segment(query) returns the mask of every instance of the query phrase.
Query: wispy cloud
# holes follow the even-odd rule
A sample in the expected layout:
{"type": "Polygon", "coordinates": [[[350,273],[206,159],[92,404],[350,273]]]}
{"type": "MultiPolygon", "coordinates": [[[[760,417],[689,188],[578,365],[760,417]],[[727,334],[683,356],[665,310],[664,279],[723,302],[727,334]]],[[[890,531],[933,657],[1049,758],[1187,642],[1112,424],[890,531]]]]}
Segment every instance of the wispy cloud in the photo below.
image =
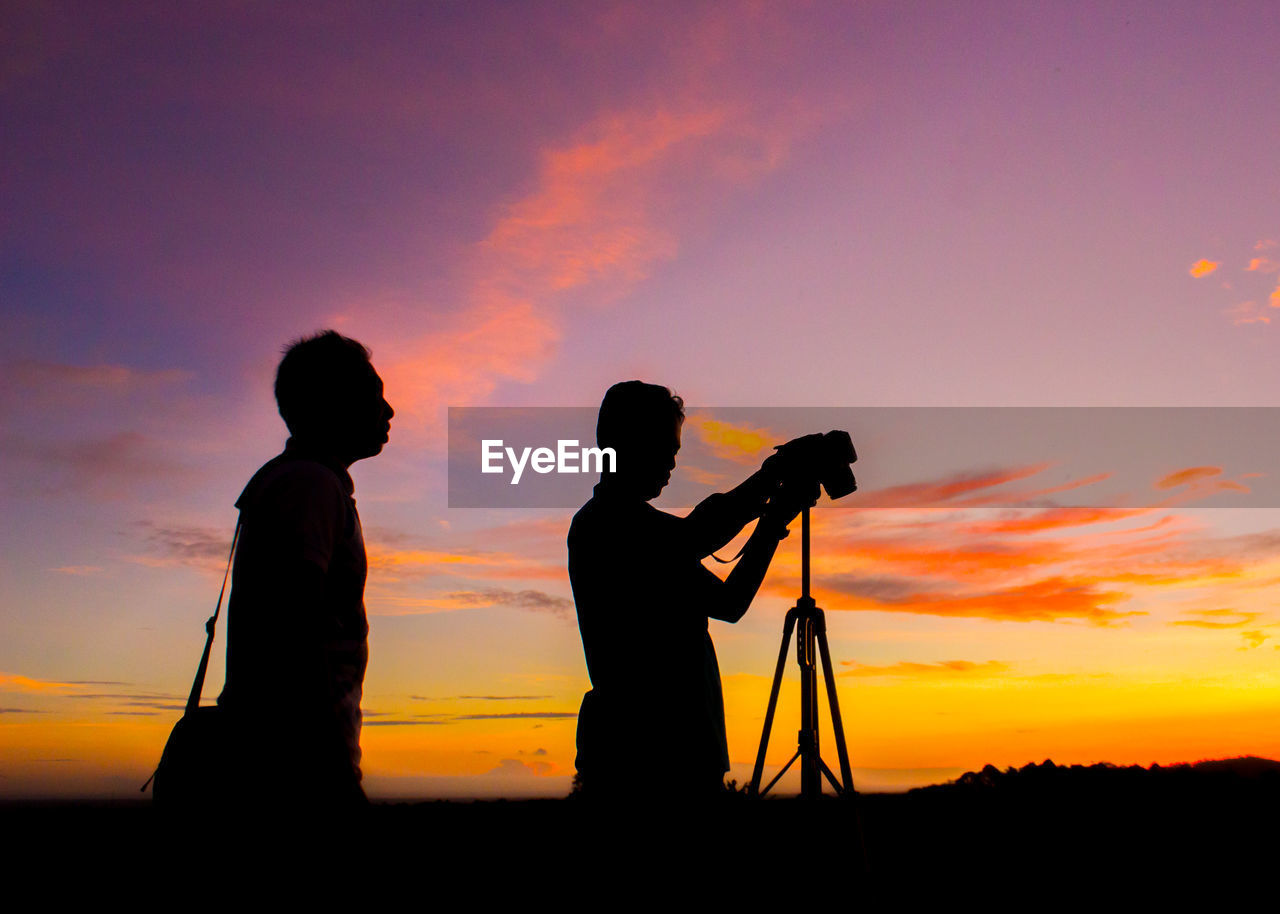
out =
{"type": "Polygon", "coordinates": [[[437,597],[422,597],[417,603],[424,611],[487,608],[497,606],[505,606],[536,611],[549,612],[564,616],[573,610],[573,600],[530,589],[515,591],[491,588],[479,591],[459,591],[442,594],[437,597]]]}
{"type": "Polygon", "coordinates": [[[549,695],[515,694],[517,695],[464,695],[437,697],[414,695],[409,696],[411,700],[420,701],[500,701],[523,700],[541,700],[553,697],[549,695]]]}
{"type": "Polygon", "coordinates": [[[107,394],[122,396],[164,391],[190,381],[194,376],[190,371],[175,369],[147,370],[120,364],[81,365],[33,360],[19,360],[0,364],[0,397],[20,393],[29,404],[42,406],[65,405],[72,401],[83,399],[86,394],[107,394]]]}
{"type": "Polygon", "coordinates": [[[46,680],[37,679],[20,674],[0,672],[0,691],[13,691],[39,694],[58,695],[72,694],[83,689],[84,683],[46,680]]]}
{"type": "Polygon", "coordinates": [[[686,425],[691,426],[701,441],[705,443],[716,457],[739,463],[758,463],[762,454],[781,441],[768,429],[716,419],[708,414],[697,413],[689,416],[686,425]]]}
{"type": "Polygon", "coordinates": [[[1255,649],[1261,646],[1270,636],[1258,630],[1240,632],[1242,638],[1245,642],[1244,649],[1255,649]]]}
{"type": "MultiPolygon", "coordinates": [[[[521,192],[496,207],[488,231],[467,253],[459,267],[462,303],[445,316],[436,307],[404,308],[421,332],[406,334],[403,320],[385,334],[379,348],[391,353],[385,374],[392,403],[418,428],[439,432],[442,406],[484,403],[499,383],[533,381],[556,352],[567,313],[611,306],[648,279],[661,264],[678,256],[688,226],[727,195],[760,179],[783,163],[795,138],[810,130],[826,107],[844,108],[846,101],[784,98],[779,90],[743,92],[741,74],[721,69],[727,37],[746,21],[769,18],[760,10],[747,15],[709,8],[688,14],[678,42],[665,42],[662,71],[653,76],[666,87],[663,92],[626,98],[544,142],[533,156],[532,177],[521,192]]],[[[761,22],[752,24],[770,37],[761,47],[777,55],[785,40],[781,30],[761,22]]],[[[601,13],[604,20],[631,14],[601,13]]]]}
{"type": "Polygon", "coordinates": [[[481,713],[458,715],[452,719],[459,720],[515,719],[569,719],[578,717],[577,711],[533,711],[529,712],[507,712],[481,713]]]}
{"type": "Polygon", "coordinates": [[[26,465],[22,473],[24,492],[39,491],[47,493],[76,493],[105,498],[122,498],[138,485],[158,479],[178,479],[190,474],[191,470],[169,456],[172,450],[156,439],[135,431],[121,431],[98,436],[60,440],[42,440],[11,434],[0,439],[6,458],[22,461],[26,465]]]}
{"type": "Polygon", "coordinates": [[[1199,618],[1174,620],[1168,623],[1172,625],[1216,629],[1237,628],[1253,624],[1259,617],[1261,613],[1253,612],[1244,612],[1231,609],[1219,608],[1220,609],[1191,610],[1186,613],[1199,618]]]}
{"type": "Polygon", "coordinates": [[[143,564],[157,566],[180,565],[209,568],[220,568],[226,565],[230,550],[232,531],[192,525],[159,524],[149,521],[138,521],[133,526],[142,536],[149,550],[146,554],[134,557],[134,561],[143,564]]]}
{"type": "Polygon", "coordinates": [[[488,772],[488,776],[509,777],[547,776],[555,773],[556,767],[553,763],[541,760],[526,761],[518,759],[502,759],[498,766],[488,772]]]}
{"type": "Polygon", "coordinates": [[[865,491],[861,500],[863,504],[879,507],[907,508],[914,507],[979,507],[1017,502],[1031,505],[1048,497],[1090,486],[1110,478],[1110,473],[1101,473],[1053,486],[1021,487],[1013,485],[1033,478],[1051,467],[1049,463],[959,473],[940,479],[865,491]]]}
{"type": "Polygon", "coordinates": [[[501,578],[524,579],[562,579],[566,574],[562,564],[541,564],[516,553],[502,552],[458,552],[424,549],[391,549],[383,547],[370,547],[368,559],[370,570],[377,569],[383,583],[404,578],[443,574],[458,575],[488,579],[501,578]]]}
{"type": "Polygon", "coordinates": [[[838,675],[861,677],[953,677],[957,676],[976,677],[1002,675],[1010,671],[1011,665],[1006,662],[992,660],[980,662],[960,660],[951,660],[932,663],[925,663],[905,661],[887,665],[872,665],[859,663],[855,661],[843,661],[841,665],[851,668],[843,671],[838,675]]]}
{"type": "MultiPolygon", "coordinates": [[[[1224,539],[1205,536],[1196,523],[1167,509],[1085,509],[1054,507],[980,512],[968,507],[958,509],[821,512],[814,516],[814,532],[824,545],[812,560],[819,603],[833,610],[881,611],[1026,622],[1081,621],[1106,627],[1153,612],[1141,598],[1145,589],[1186,590],[1244,580],[1250,569],[1280,558],[1280,542],[1265,533],[1224,539]]],[[[782,552],[765,584],[770,592],[791,595],[798,589],[798,563],[792,552],[782,552]]],[[[1195,467],[1162,476],[1171,491],[1222,483],[1218,468],[1195,467]]],[[[1209,612],[1182,621],[1204,627],[1248,626],[1251,618],[1209,612]]],[[[981,479],[984,485],[1023,474],[995,470],[981,479]]],[[[963,502],[977,489],[966,483],[955,488],[963,502]]],[[[915,486],[911,496],[940,489],[937,483],[915,486]]]]}
{"type": "Polygon", "coordinates": [[[1259,309],[1256,300],[1247,300],[1239,303],[1229,308],[1225,309],[1225,313],[1230,317],[1233,324],[1238,325],[1245,325],[1255,323],[1269,324],[1272,317],[1259,309]]]}
{"type": "Polygon", "coordinates": [[[49,570],[59,573],[74,576],[89,576],[101,573],[105,569],[101,566],[89,565],[67,565],[53,568],[49,570]]]}
{"type": "Polygon", "coordinates": [[[1219,476],[1223,472],[1221,467],[1207,466],[1200,466],[1183,469],[1163,476],[1155,484],[1158,489],[1168,489],[1209,478],[1219,476]]]}
{"type": "Polygon", "coordinates": [[[1222,263],[1203,259],[1197,261],[1190,266],[1188,271],[1191,276],[1195,278],[1199,278],[1210,274],[1217,270],[1222,263]]]}
{"type": "Polygon", "coordinates": [[[569,294],[589,287],[596,302],[612,300],[647,277],[654,263],[673,256],[677,247],[671,228],[661,226],[651,208],[653,184],[676,163],[676,152],[724,127],[724,115],[714,110],[674,111],[641,109],[603,115],[568,142],[542,150],[535,190],[505,207],[489,234],[475,248],[469,270],[472,276],[467,306],[425,335],[409,341],[392,343],[393,359],[386,372],[389,394],[400,411],[435,429],[442,405],[482,403],[501,380],[531,381],[554,352],[560,335],[561,312],[569,294]]]}

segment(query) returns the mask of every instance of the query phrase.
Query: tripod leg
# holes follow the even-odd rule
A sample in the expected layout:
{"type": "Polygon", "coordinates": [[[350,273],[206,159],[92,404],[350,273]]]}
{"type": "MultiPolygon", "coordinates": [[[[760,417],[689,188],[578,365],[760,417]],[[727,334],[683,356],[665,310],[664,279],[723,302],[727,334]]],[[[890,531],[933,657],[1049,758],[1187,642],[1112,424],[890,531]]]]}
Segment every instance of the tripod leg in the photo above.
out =
{"type": "MultiPolygon", "coordinates": [[[[831,713],[833,733],[836,741],[844,790],[837,788],[838,794],[853,801],[857,796],[854,786],[839,706],[825,626],[825,617],[819,608],[818,615],[817,637],[831,713]]],[[[865,841],[860,814],[854,805],[853,814],[858,849],[864,871],[869,867],[865,841]]],[[[836,787],[834,776],[824,762],[822,768],[832,786],[836,787]]]]}
{"type": "Polygon", "coordinates": [[[846,791],[836,779],[834,774],[824,760],[819,757],[818,762],[822,773],[830,784],[837,795],[843,795],[846,791]]]}
{"type": "Polygon", "coordinates": [[[793,607],[786,615],[784,625],[784,634],[782,640],[763,729],[750,787],[750,795],[760,796],[759,790],[767,748],[791,638],[796,622],[797,611],[793,607]]]}
{"type": "Polygon", "coordinates": [[[764,789],[760,793],[760,797],[767,793],[774,786],[801,755],[801,751],[798,749],[788,762],[774,777],[764,789]]]}
{"type": "Polygon", "coordinates": [[[843,792],[850,792],[854,790],[851,770],[839,706],[825,626],[825,617],[819,616],[819,624],[817,628],[817,637],[823,669],[823,673],[830,707],[834,739],[835,737],[843,784],[843,792]]]}

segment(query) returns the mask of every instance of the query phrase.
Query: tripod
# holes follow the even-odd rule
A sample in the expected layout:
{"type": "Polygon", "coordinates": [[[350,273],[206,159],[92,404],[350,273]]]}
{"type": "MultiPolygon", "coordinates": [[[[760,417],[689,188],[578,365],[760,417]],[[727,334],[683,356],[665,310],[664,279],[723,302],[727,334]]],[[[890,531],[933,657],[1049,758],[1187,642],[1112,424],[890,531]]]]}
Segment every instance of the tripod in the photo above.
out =
{"type": "Polygon", "coordinates": [[[761,739],[749,791],[752,796],[764,796],[799,758],[801,765],[801,795],[807,799],[822,795],[822,776],[826,777],[838,796],[854,796],[854,790],[827,639],[824,613],[810,596],[810,509],[805,507],[802,517],[802,594],[796,604],[786,614],[783,635],[761,739]],[[761,791],[760,786],[766,753],[792,634],[797,629],[797,658],[801,675],[801,727],[798,733],[798,748],[790,760],[761,791]],[[821,658],[832,725],[840,763],[841,777],[840,783],[821,757],[819,747],[816,656],[821,658]]]}

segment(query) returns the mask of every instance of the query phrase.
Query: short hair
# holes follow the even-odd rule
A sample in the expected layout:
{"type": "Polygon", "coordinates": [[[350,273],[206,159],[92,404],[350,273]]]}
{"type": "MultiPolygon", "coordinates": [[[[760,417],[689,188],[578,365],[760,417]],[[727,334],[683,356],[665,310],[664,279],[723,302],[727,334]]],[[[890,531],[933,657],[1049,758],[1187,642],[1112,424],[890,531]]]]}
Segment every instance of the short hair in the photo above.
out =
{"type": "Polygon", "coordinates": [[[596,430],[597,447],[624,447],[648,436],[656,429],[662,429],[672,422],[682,422],[685,416],[683,400],[668,388],[635,380],[614,384],[606,393],[600,406],[596,430]]]}
{"type": "Polygon", "coordinates": [[[371,351],[361,343],[330,329],[292,341],[283,349],[283,357],[277,369],[274,390],[279,411],[291,433],[297,434],[300,429],[311,427],[333,403],[347,395],[353,377],[362,377],[371,365],[371,351]]]}

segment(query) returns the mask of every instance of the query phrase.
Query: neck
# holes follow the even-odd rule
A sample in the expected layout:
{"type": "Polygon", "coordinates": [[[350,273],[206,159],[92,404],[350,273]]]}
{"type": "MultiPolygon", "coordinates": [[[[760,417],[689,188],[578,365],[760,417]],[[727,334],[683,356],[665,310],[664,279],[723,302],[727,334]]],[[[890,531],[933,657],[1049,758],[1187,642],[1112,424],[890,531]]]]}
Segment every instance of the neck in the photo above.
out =
{"type": "Polygon", "coordinates": [[[644,501],[649,501],[659,493],[648,494],[643,488],[632,480],[612,474],[602,474],[598,488],[602,491],[615,497],[631,498],[644,501]]]}
{"type": "Polygon", "coordinates": [[[342,448],[315,438],[301,437],[294,435],[287,442],[286,449],[302,454],[328,464],[348,469],[358,458],[347,456],[342,453],[342,448]]]}

